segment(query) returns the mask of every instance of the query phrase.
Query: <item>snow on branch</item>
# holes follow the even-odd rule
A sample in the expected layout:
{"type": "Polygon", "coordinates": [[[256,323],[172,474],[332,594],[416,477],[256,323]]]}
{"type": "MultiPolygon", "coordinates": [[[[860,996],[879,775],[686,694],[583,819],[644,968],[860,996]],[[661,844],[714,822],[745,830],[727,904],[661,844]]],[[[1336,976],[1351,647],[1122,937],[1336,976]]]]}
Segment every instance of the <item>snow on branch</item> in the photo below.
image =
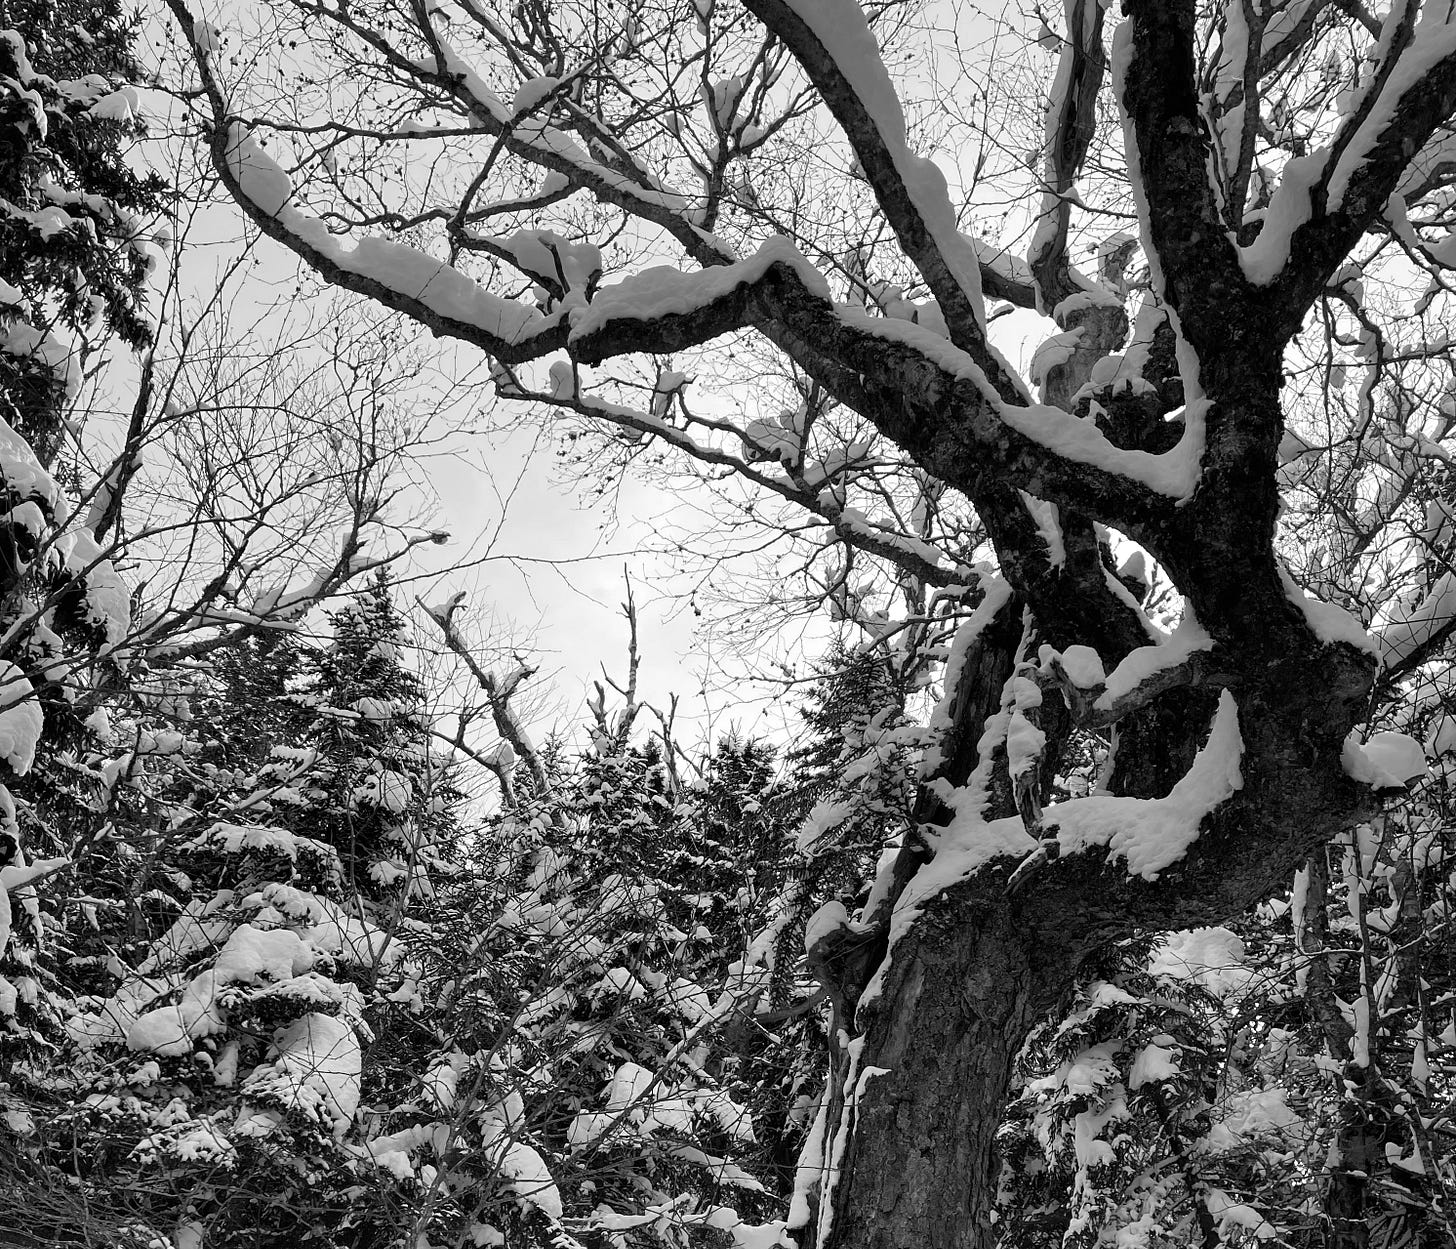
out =
{"type": "Polygon", "coordinates": [[[19,667],[7,659],[0,659],[0,760],[16,777],[25,774],[32,766],[43,728],[42,710],[31,682],[19,667]]]}
{"type": "Polygon", "coordinates": [[[1038,307],[1048,311],[1089,285],[1068,263],[1067,240],[1075,183],[1096,130],[1096,108],[1106,66],[1102,48],[1103,6],[1095,0],[1066,0],[1065,15],[1068,37],[1061,42],[1058,64],[1046,112],[1046,169],[1040,214],[1028,253],[1031,268],[1036,277],[1038,307]]]}
{"type": "Polygon", "coordinates": [[[826,280],[785,237],[777,236],[766,241],[754,256],[733,265],[722,265],[691,273],[664,266],[648,268],[598,292],[591,305],[574,316],[568,344],[575,357],[589,365],[628,350],[673,352],[737,329],[749,322],[748,304],[756,286],[765,283],[775,268],[793,275],[807,292],[827,301],[831,295],[826,280]]]}
{"type": "MultiPolygon", "coordinates": [[[[659,183],[632,161],[633,177],[594,158],[570,134],[548,124],[539,107],[564,85],[561,79],[546,75],[527,80],[518,88],[508,108],[434,24],[435,11],[420,5],[415,11],[421,33],[433,50],[433,56],[413,63],[393,52],[389,56],[410,71],[432,77],[458,100],[474,120],[511,151],[577,181],[604,201],[625,209],[668,230],[698,259],[722,254],[689,223],[694,204],[690,198],[659,183]]],[[[351,24],[347,16],[340,15],[345,25],[351,24]]]]}
{"type": "Polygon", "coordinates": [[[265,234],[283,244],[333,284],[363,294],[422,323],[435,332],[472,342],[507,364],[538,357],[564,345],[565,329],[560,316],[548,317],[522,303],[493,294],[453,266],[417,248],[377,237],[365,237],[349,247],[319,219],[290,206],[294,188],[288,174],[258,143],[239,120],[228,120],[215,128],[211,144],[215,168],[231,192],[265,234]]]}
{"type": "MultiPolygon", "coordinates": [[[[0,479],[15,511],[28,502],[36,504],[45,516],[58,516],[63,519],[66,506],[63,493],[55,481],[38,460],[29,443],[4,419],[0,417],[0,479]]],[[[12,512],[12,523],[19,519],[12,512]]]]}
{"type": "Polygon", "coordinates": [[[1393,615],[1377,633],[1375,639],[1382,665],[1388,674],[1403,675],[1413,670],[1456,630],[1456,573],[1444,572],[1422,596],[1403,610],[1393,615]]]}
{"type": "MultiPolygon", "coordinates": [[[[699,263],[712,264],[731,260],[731,252],[697,223],[701,202],[662,184],[644,169],[609,133],[580,109],[573,109],[573,134],[549,124],[550,103],[567,94],[569,79],[538,75],[523,82],[508,105],[450,42],[438,25],[439,9],[421,4],[410,6],[411,33],[430,49],[426,57],[412,58],[400,51],[398,34],[386,35],[370,26],[367,18],[342,5],[328,9],[322,16],[372,49],[392,74],[433,94],[442,93],[462,115],[467,129],[494,139],[496,151],[505,151],[547,170],[558,180],[586,190],[598,199],[663,230],[699,263]],[[582,134],[615,157],[613,163],[597,158],[575,135],[582,134]]],[[[194,38],[194,58],[215,112],[215,136],[223,131],[230,110],[227,95],[210,60],[216,32],[206,40],[194,38]]],[[[483,10],[467,5],[471,17],[497,42],[508,45],[511,39],[483,10]]],[[[197,27],[184,0],[168,0],[168,5],[186,31],[197,27]]],[[[409,137],[423,133],[418,127],[395,136],[376,134],[372,137],[409,137]]],[[[270,234],[266,220],[257,223],[270,234]]]]}
{"type": "Polygon", "coordinates": [[[1281,562],[1278,570],[1286,596],[1304,617],[1314,635],[1321,641],[1328,644],[1344,643],[1368,654],[1379,655],[1380,645],[1371,638],[1359,620],[1337,604],[1327,602],[1305,592],[1294,580],[1281,562]]]}
{"type": "MultiPolygon", "coordinates": [[[[291,178],[234,116],[205,50],[196,58],[213,111],[212,154],[221,177],[263,231],[287,246],[326,279],[404,313],[434,332],[475,344],[504,368],[566,349],[587,364],[629,351],[666,351],[751,324],[841,400],[864,414],[936,477],[969,485],[1006,478],[1042,498],[1078,508],[1106,522],[1137,531],[1173,499],[1185,499],[1198,479],[1201,424],[1188,419],[1183,446],[1162,458],[1114,446],[1093,425],[1050,407],[1037,407],[981,335],[976,249],[958,230],[939,172],[909,152],[892,86],[858,7],[834,4],[832,30],[816,9],[812,21],[770,2],[777,19],[798,32],[807,55],[848,94],[864,96],[855,117],[911,215],[900,225],[912,257],[933,275],[942,312],[961,348],[932,329],[835,305],[820,274],[777,240],[736,265],[727,249],[678,217],[670,232],[708,270],[695,275],[651,269],[599,292],[588,282],[546,313],[487,291],[465,273],[414,247],[371,236],[349,246],[320,219],[294,206],[291,178]]],[[[520,156],[558,172],[565,142],[533,112],[552,92],[513,111],[493,95],[434,31],[426,34],[434,55],[419,64],[386,47],[374,49],[402,74],[440,77],[453,93],[477,98],[471,117],[520,156]]],[[[560,359],[552,367],[552,398],[586,403],[574,364],[560,359]]],[[[567,160],[566,177],[581,172],[567,160]]]]}
{"type": "Polygon", "coordinates": [[[1433,91],[1440,112],[1430,120],[1431,125],[1447,121],[1456,105],[1452,98],[1453,71],[1456,67],[1456,29],[1449,6],[1424,5],[1418,21],[1411,21],[1416,6],[1392,4],[1380,37],[1381,53],[1377,61],[1367,69],[1354,106],[1346,114],[1345,123],[1329,147],[1330,160],[1323,181],[1326,212],[1340,213],[1353,183],[1367,163],[1395,136],[1399,139],[1394,154],[1403,166],[1411,154],[1403,146],[1424,147],[1405,127],[1422,122],[1419,116],[1401,117],[1408,110],[1423,112],[1418,96],[1433,91]],[[1385,134],[1393,127],[1399,127],[1398,136],[1385,134]]]}
{"type": "MultiPolygon", "coordinates": [[[[809,341],[816,356],[838,368],[830,387],[855,403],[882,431],[912,453],[934,475],[951,480],[964,479],[968,473],[1024,481],[1038,496],[1066,500],[1109,522],[1140,524],[1191,494],[1198,481],[1203,423],[1186,419],[1183,437],[1171,451],[1158,454],[1116,446],[1093,423],[1051,405],[1004,401],[978,360],[929,328],[897,319],[871,316],[856,306],[834,304],[822,278],[785,240],[771,240],[751,259],[694,275],[656,267],[604,289],[584,312],[577,313],[569,344],[575,358],[590,365],[627,350],[673,350],[751,324],[809,341]],[[955,439],[940,437],[947,410],[964,410],[955,439]]],[[[661,422],[652,420],[650,432],[664,433],[661,422]]]]}
{"type": "Polygon", "coordinates": [[[1308,155],[1289,160],[1257,240],[1239,252],[1243,272],[1255,284],[1275,286],[1288,297],[1292,310],[1299,314],[1382,211],[1408,168],[1456,110],[1456,25],[1447,9],[1425,5],[1417,21],[1414,5],[1393,5],[1387,15],[1371,63],[1332,140],[1308,155]]]}
{"type": "Polygon", "coordinates": [[[1126,860],[1128,874],[1153,880],[1168,867],[1182,859],[1198,837],[1204,820],[1244,786],[1240,767],[1243,751],[1236,700],[1228,690],[1222,691],[1206,745],[1198,753],[1189,770],[1165,798],[1151,799],[1094,796],[1053,805],[1043,812],[1043,826],[1049,838],[1055,836],[1062,854],[1106,846],[1110,858],[1126,860]]]}
{"type": "Polygon", "coordinates": [[[943,172],[930,160],[916,155],[910,150],[902,106],[859,3],[848,0],[749,0],[745,6],[788,46],[815,85],[846,134],[886,216],[906,254],[917,267],[943,311],[955,344],[986,359],[985,316],[979,259],[975,247],[960,233],[943,172]]]}
{"type": "Polygon", "coordinates": [[[438,627],[447,646],[460,657],[487,698],[497,732],[510,749],[509,756],[504,751],[496,757],[497,775],[504,775],[518,758],[525,763],[538,794],[548,793],[550,787],[544,764],[529,734],[511,705],[511,698],[519,687],[535,673],[536,669],[517,659],[515,666],[503,675],[485,669],[471,649],[455,620],[455,615],[466,599],[465,592],[457,592],[442,604],[424,607],[427,613],[438,627]]]}
{"type": "MultiPolygon", "coordinates": [[[[28,863],[23,852],[18,854],[17,860],[0,868],[0,957],[6,954],[12,932],[14,910],[10,899],[13,892],[36,933],[40,932],[40,911],[34,888],[36,883],[70,866],[72,860],[65,857],[50,858],[28,863]]],[[[13,810],[12,800],[8,792],[0,788],[4,803],[13,810]]]]}
{"type": "Polygon", "coordinates": [[[1044,839],[1039,847],[1028,833],[1020,815],[986,821],[977,807],[965,806],[935,840],[935,858],[921,868],[900,898],[892,924],[892,937],[907,930],[916,916],[939,895],[991,861],[1008,856],[1023,857],[1023,865],[1040,864],[1074,853],[1105,848],[1110,860],[1124,860],[1128,875],[1151,881],[1186,856],[1198,838],[1208,817],[1244,787],[1241,766],[1243,747],[1235,698],[1228,690],[1222,691],[1207,739],[1188,771],[1165,798],[1151,799],[1098,795],[1052,804],[1041,812],[1040,829],[1044,839]]]}
{"type": "Polygon", "coordinates": [[[1188,608],[1175,632],[1159,641],[1130,651],[1109,674],[1104,675],[1101,659],[1089,646],[1073,645],[1061,653],[1044,644],[1038,656],[1042,667],[1056,679],[1073,712],[1075,721],[1086,728],[1111,724],[1145,706],[1170,689],[1191,685],[1206,678],[1214,668],[1214,641],[1188,608]]]}

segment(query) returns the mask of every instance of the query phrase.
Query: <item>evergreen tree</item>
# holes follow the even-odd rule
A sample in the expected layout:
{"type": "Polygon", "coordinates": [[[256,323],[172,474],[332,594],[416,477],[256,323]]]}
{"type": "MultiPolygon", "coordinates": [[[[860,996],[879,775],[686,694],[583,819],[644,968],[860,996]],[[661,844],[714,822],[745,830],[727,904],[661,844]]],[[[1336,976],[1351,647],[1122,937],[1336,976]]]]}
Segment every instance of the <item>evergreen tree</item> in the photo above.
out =
{"type": "Polygon", "coordinates": [[[806,883],[797,892],[801,909],[810,898],[856,897],[873,877],[880,855],[902,830],[913,802],[918,750],[928,740],[924,730],[912,722],[906,712],[907,686],[885,651],[873,645],[854,649],[840,642],[819,666],[822,674],[799,711],[806,731],[804,740],[788,753],[794,791],[808,820],[798,838],[802,859],[796,871],[806,883]]]}
{"type": "MultiPolygon", "coordinates": [[[[114,816],[130,818],[145,800],[136,792],[115,803],[115,775],[99,765],[108,737],[105,706],[123,694],[130,678],[118,650],[131,624],[129,595],[85,518],[71,516],[75,491],[88,484],[59,454],[86,369],[110,343],[141,349],[151,340],[144,290],[156,257],[148,221],[164,206],[164,183],[131,170],[125,149],[142,131],[135,111],[138,74],[129,51],[135,28],[117,5],[0,3],[0,494],[0,628],[6,641],[0,653],[0,1104],[0,1206],[31,1209],[36,1243],[59,1243],[61,1235],[105,1229],[116,1203],[105,1199],[94,1206],[41,1164],[37,1140],[58,1096],[52,1075],[62,1064],[71,993],[100,957],[82,931],[73,938],[55,901],[50,870],[106,839],[114,816]]],[[[97,853],[81,910],[104,926],[121,875],[115,854],[97,853]]]]}
{"type": "Polygon", "coordinates": [[[307,832],[334,849],[343,863],[345,887],[374,905],[427,890],[430,871],[445,868],[455,851],[453,827],[446,813],[455,799],[451,779],[430,744],[422,685],[402,659],[407,625],[394,604],[387,574],[381,569],[370,586],[353,601],[329,616],[333,642],[309,653],[300,696],[314,717],[308,736],[317,751],[309,780],[307,832]]]}
{"type": "Polygon", "coordinates": [[[151,342],[151,321],[145,306],[146,281],[157,261],[148,221],[164,208],[167,186],[157,174],[139,174],[125,156],[128,144],[145,133],[138,109],[139,70],[131,52],[138,21],[117,2],[6,0],[0,10],[0,80],[0,195],[7,203],[0,217],[0,417],[31,444],[43,464],[51,465],[60,447],[64,406],[77,391],[89,359],[113,338],[136,350],[151,342]]]}
{"type": "Polygon", "coordinates": [[[681,821],[683,829],[671,876],[683,893],[699,893],[709,904],[697,917],[709,930],[724,961],[738,957],[756,935],[782,883],[791,846],[785,832],[795,824],[801,802],[776,776],[776,751],[770,743],[731,732],[723,737],[707,760],[702,781],[686,799],[681,821]]]}
{"type": "Polygon", "coordinates": [[[335,612],[333,641],[313,649],[292,638],[261,639],[221,655],[165,708],[185,730],[167,736],[143,720],[116,726],[133,740],[131,783],[142,777],[160,826],[148,842],[131,830],[126,844],[145,846],[148,893],[163,899],[128,943],[113,944],[107,986],[79,999],[68,1026],[66,1075],[50,1086],[71,1108],[43,1125],[43,1142],[63,1171],[66,1157],[83,1159],[74,1178],[86,1192],[133,1195],[129,1212],[136,1223],[181,1245],[256,1247],[313,1243],[359,1249],[382,1229],[406,1226],[429,1191],[418,1179],[387,1181],[368,1143],[379,1134],[418,1120],[419,1081],[441,1034],[419,1018],[424,964],[412,951],[434,940],[424,904],[454,836],[457,796],[442,760],[430,753],[420,687],[399,656],[405,627],[380,579],[357,605],[335,612]],[[404,784],[409,800],[396,804],[372,799],[404,784]],[[388,770],[395,779],[359,793],[388,770]]]}
{"type": "Polygon", "coordinates": [[[489,1125],[475,1158],[477,1219],[516,1245],[558,1245],[566,1230],[624,1244],[715,1245],[721,1232],[747,1236],[767,1214],[776,1182],[750,1105],[744,1058],[729,1036],[751,1016],[764,990],[758,973],[743,974],[741,933],[752,927],[754,865],[740,857],[768,839],[757,812],[772,807],[772,752],[757,743],[726,743],[721,764],[708,763],[704,783],[675,794],[655,743],[612,742],[601,734],[581,756],[553,752],[552,788],[502,813],[482,840],[488,872],[448,885],[442,902],[473,922],[440,926],[448,945],[436,954],[452,972],[436,1016],[454,1032],[439,1061],[449,1066],[458,1115],[467,1086],[489,1125]]]}
{"type": "Polygon", "coordinates": [[[0,658],[0,707],[11,744],[3,760],[7,781],[40,766],[16,792],[29,827],[8,826],[25,841],[52,850],[76,842],[75,812],[89,804],[65,765],[92,737],[85,721],[99,703],[86,692],[125,685],[114,651],[130,626],[129,594],[89,528],[70,520],[66,485],[79,486],[73,469],[57,478],[51,472],[89,358],[114,340],[136,349],[150,342],[144,291],[155,253],[145,218],[161,212],[166,187],[158,177],[133,173],[124,150],[142,130],[136,112],[138,72],[129,52],[135,28],[118,5],[36,4],[27,2],[0,5],[0,255],[0,474],[8,523],[0,534],[0,616],[8,648],[0,658]],[[33,734],[44,720],[44,746],[33,734]]]}

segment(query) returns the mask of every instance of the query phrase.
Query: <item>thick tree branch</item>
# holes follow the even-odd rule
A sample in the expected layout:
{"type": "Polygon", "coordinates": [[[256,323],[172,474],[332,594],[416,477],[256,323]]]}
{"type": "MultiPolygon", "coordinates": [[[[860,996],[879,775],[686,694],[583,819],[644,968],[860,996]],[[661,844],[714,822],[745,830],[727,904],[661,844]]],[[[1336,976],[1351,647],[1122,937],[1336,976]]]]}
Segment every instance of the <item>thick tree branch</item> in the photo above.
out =
{"type": "Polygon", "coordinates": [[[1365,233],[1375,225],[1408,168],[1437,131],[1456,115],[1456,24],[1429,31],[1407,48],[1371,108],[1347,118],[1331,149],[1320,180],[1310,191],[1311,216],[1292,233],[1287,260],[1273,291],[1291,334],[1331,276],[1365,233]]]}
{"type": "Polygon", "coordinates": [[[1106,67],[1103,49],[1103,7],[1095,0],[1067,0],[1064,10],[1068,35],[1062,44],[1047,121],[1046,183],[1042,198],[1041,219],[1029,253],[1039,305],[1050,314],[1061,301],[1081,290],[1083,284],[1074,280],[1067,252],[1067,237],[1071,214],[1071,196],[1096,131],[1097,103],[1106,67]]]}
{"type": "Polygon", "coordinates": [[[1130,176],[1142,185],[1154,278],[1166,303],[1177,313],[1181,330],[1200,355],[1227,337],[1227,296],[1245,286],[1237,254],[1224,229],[1210,173],[1211,147],[1196,87],[1193,0],[1127,0],[1128,19],[1118,31],[1115,54],[1123,112],[1131,131],[1127,154],[1130,176]]]}
{"type": "Polygon", "coordinates": [[[1004,395],[1020,389],[986,348],[981,287],[988,280],[1000,290],[998,274],[983,272],[973,246],[958,233],[944,178],[932,162],[910,153],[901,109],[859,5],[836,3],[813,28],[796,9],[780,0],[747,0],[746,6],[794,54],[846,134],[870,184],[907,257],[916,265],[944,314],[952,341],[975,358],[1004,395]],[[822,39],[831,22],[853,65],[842,65],[822,39]]]}
{"type": "Polygon", "coordinates": [[[766,247],[757,259],[706,279],[720,288],[678,311],[673,301],[705,279],[669,271],[652,271],[603,292],[574,332],[570,344],[576,358],[590,365],[627,350],[645,350],[657,340],[654,327],[663,322],[676,348],[706,341],[740,325],[756,325],[788,338],[812,340],[811,371],[830,391],[859,409],[933,475],[975,496],[1011,483],[1039,496],[1067,503],[1104,522],[1146,532],[1172,515],[1172,501],[1131,474],[1143,462],[1143,453],[1125,452],[1129,475],[1054,451],[1058,429],[1077,424],[1079,441],[1101,438],[1068,414],[1048,408],[1019,408],[999,402],[973,361],[927,330],[834,305],[818,275],[777,256],[782,248],[766,247]],[[659,299],[655,316],[643,318],[643,301],[659,299]],[[1046,429],[1046,443],[1025,431],[1046,429]]]}

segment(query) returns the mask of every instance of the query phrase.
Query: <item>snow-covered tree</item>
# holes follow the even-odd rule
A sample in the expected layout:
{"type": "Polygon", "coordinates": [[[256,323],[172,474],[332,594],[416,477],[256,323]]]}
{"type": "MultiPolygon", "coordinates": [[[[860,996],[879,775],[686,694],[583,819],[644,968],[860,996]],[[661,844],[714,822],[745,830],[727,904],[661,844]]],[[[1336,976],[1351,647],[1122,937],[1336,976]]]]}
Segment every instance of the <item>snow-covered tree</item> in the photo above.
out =
{"type": "Polygon", "coordinates": [[[129,54],[133,24],[117,4],[42,6],[7,6],[0,24],[0,285],[0,468],[5,522],[0,533],[0,977],[0,1090],[6,1205],[27,1190],[37,1191],[36,1227],[76,1220],[82,1209],[62,1187],[53,1201],[32,1156],[39,1098],[62,1047],[68,995],[62,972],[69,942],[58,942],[56,875],[97,817],[98,782],[77,756],[95,742],[97,704],[123,673],[114,651],[130,620],[130,598],[108,559],[85,528],[67,528],[77,473],[59,452],[86,372],[109,341],[140,349],[150,340],[146,282],[154,261],[147,220],[162,207],[162,182],[134,172],[124,153],[141,128],[134,115],[138,72],[129,54]],[[72,30],[85,16],[84,40],[72,30]]]}
{"type": "Polygon", "coordinates": [[[166,184],[156,173],[138,174],[126,150],[145,131],[138,112],[142,74],[132,57],[136,20],[119,2],[40,4],[23,1],[5,5],[0,70],[4,77],[4,140],[0,147],[0,188],[8,205],[0,220],[0,387],[6,425],[28,440],[43,464],[52,465],[62,444],[64,411],[106,342],[114,336],[138,350],[152,340],[154,314],[143,294],[159,257],[148,225],[165,204],[166,184]]]}
{"type": "MultiPolygon", "coordinates": [[[[831,1084],[805,1151],[788,1227],[802,1242],[838,1246],[987,1246],[995,1242],[996,1142],[1024,1043],[1076,987],[1084,960],[1140,932],[1213,927],[1278,889],[1323,845],[1379,818],[1380,801],[1426,767],[1411,729],[1370,723],[1372,708],[1403,691],[1450,634],[1456,575],[1440,567],[1446,513],[1433,469],[1452,431],[1447,353],[1456,29],[1449,6],[1412,0],[1382,8],[1317,0],[1125,0],[1116,26],[1095,0],[1034,14],[1020,73],[941,55],[971,31],[927,37],[942,12],[832,0],[702,0],[694,5],[390,3],[270,5],[257,80],[236,69],[230,33],[170,0],[193,57],[216,171],[255,223],[320,275],[490,356],[498,394],[597,424],[603,459],[619,465],[660,455],[742,481],[744,510],[794,508],[820,598],[881,642],[906,637],[943,679],[911,818],[889,838],[865,902],[816,914],[816,971],[836,1004],[831,1084]],[[1006,306],[1044,318],[1027,377],[995,345],[995,321],[1006,306]],[[1308,498],[1331,519],[1329,539],[1280,554],[1281,506],[1308,498]],[[1045,105],[1040,131],[1013,145],[1001,120],[1033,98],[1045,105]],[[1080,791],[1056,789],[1069,758],[1099,764],[1080,791]],[[804,390],[762,386],[768,353],[804,390]],[[1435,509],[1411,527],[1406,504],[1424,493],[1435,509]]],[[[1350,1184],[1331,1233],[1356,1225],[1365,1188],[1350,1184]]]]}
{"type": "Polygon", "coordinates": [[[471,843],[469,869],[441,888],[437,904],[462,917],[430,958],[446,981],[432,1016],[448,1038],[456,1114],[499,1121],[465,1188],[455,1179],[451,1200],[521,1245],[555,1244],[562,1235],[622,1245],[768,1244],[779,1234],[769,1215],[792,1187],[792,1148],[786,1153],[782,1074],[764,1054],[775,1038],[761,1023],[771,992],[767,970],[744,957],[776,899],[774,883],[793,822],[766,745],[731,737],[701,763],[692,763],[672,734],[673,719],[639,703],[636,615],[628,589],[628,674],[619,682],[606,675],[588,698],[589,719],[578,733],[556,734],[539,748],[526,725],[523,685],[536,670],[517,656],[506,671],[487,669],[465,641],[458,595],[431,615],[489,703],[491,717],[507,748],[474,752],[500,781],[501,810],[471,843]]]}
{"type": "Polygon", "coordinates": [[[310,810],[305,826],[310,835],[332,846],[344,865],[347,888],[376,903],[393,898],[409,899],[428,887],[428,879],[455,851],[455,834],[449,813],[460,797],[427,732],[429,714],[420,680],[405,661],[406,624],[396,605],[386,573],[379,572],[365,591],[331,616],[332,640],[308,656],[298,696],[314,717],[304,737],[316,750],[304,796],[310,810]]]}
{"type": "MultiPolygon", "coordinates": [[[[104,984],[76,997],[66,1028],[66,1072],[47,1081],[53,1108],[40,1131],[53,1170],[178,1245],[360,1244],[381,1229],[400,1236],[417,1219],[428,1228],[431,1180],[399,1169],[397,1132],[442,1143],[452,1127],[433,1123],[420,1079],[437,1055],[442,1029],[421,1017],[431,966],[434,879],[456,855],[458,795],[443,757],[428,745],[428,707],[405,654],[406,632],[386,579],[378,578],[360,598],[332,613],[333,636],[313,646],[296,639],[240,645],[218,656],[210,673],[192,672],[183,733],[112,723],[149,765],[120,770],[150,798],[154,835],[117,830],[138,868],[130,882],[149,904],[122,941],[114,931],[104,984]],[[65,1162],[81,1141],[90,1145],[83,1164],[65,1162]]],[[[97,880],[94,863],[83,861],[84,879],[97,880]]]]}

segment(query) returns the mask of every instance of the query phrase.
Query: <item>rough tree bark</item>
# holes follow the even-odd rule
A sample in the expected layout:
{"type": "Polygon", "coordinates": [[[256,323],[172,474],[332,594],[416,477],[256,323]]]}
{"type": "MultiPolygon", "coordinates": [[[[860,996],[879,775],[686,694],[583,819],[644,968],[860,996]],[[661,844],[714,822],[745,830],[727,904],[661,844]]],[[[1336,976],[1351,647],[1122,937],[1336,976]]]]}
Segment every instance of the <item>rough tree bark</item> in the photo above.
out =
{"type": "Polygon", "coordinates": [[[825,1243],[991,1247],[996,1239],[985,1194],[996,1190],[996,1139],[1018,1052],[1030,1029],[1057,1000],[1075,965],[1074,948],[1054,940],[1029,940],[1022,916],[1004,902],[1006,872],[986,873],[954,889],[897,944],[894,960],[873,1003],[861,1003],[857,1013],[861,1042],[856,1098],[841,1165],[846,1181],[835,1188],[833,1228],[825,1243]]]}

